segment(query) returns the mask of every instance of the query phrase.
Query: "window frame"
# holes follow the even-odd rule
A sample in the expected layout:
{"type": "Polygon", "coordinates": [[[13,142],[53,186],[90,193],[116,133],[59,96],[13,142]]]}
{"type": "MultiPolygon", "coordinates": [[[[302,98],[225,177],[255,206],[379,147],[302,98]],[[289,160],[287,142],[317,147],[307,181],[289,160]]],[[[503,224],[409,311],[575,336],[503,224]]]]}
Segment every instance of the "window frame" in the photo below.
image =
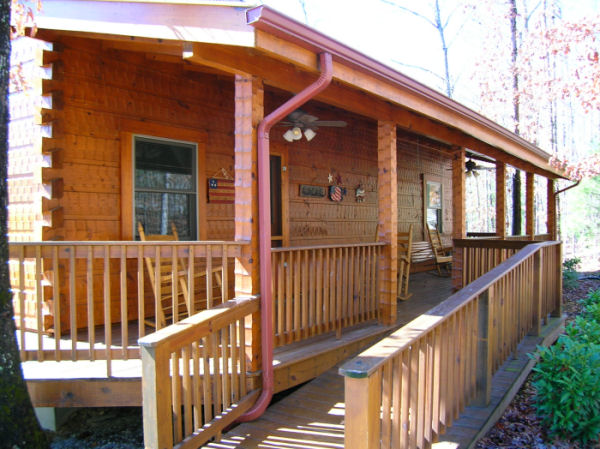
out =
{"type": "Polygon", "coordinates": [[[122,120],[120,137],[121,155],[121,239],[126,241],[135,239],[135,211],[134,207],[135,193],[135,163],[134,138],[138,136],[160,141],[161,140],[195,145],[196,149],[196,235],[198,240],[207,240],[206,174],[205,165],[206,132],[198,130],[138,121],[134,120],[122,120]]]}
{"type": "Polygon", "coordinates": [[[162,138],[139,134],[132,134],[132,146],[133,168],[132,174],[133,178],[133,189],[132,206],[134,217],[134,227],[133,234],[135,239],[136,233],[135,219],[136,209],[135,200],[137,192],[177,194],[192,195],[196,197],[193,212],[193,216],[190,224],[193,226],[192,232],[197,238],[198,234],[198,214],[197,209],[198,197],[198,183],[197,162],[198,148],[197,143],[179,140],[162,138]],[[171,143],[180,145],[188,148],[193,151],[192,160],[193,165],[192,169],[193,183],[193,188],[189,190],[143,188],[136,186],[136,142],[139,139],[154,142],[159,144],[163,143],[167,145],[171,143]]]}
{"type": "Polygon", "coordinates": [[[444,213],[443,215],[444,203],[444,184],[442,178],[423,174],[422,193],[422,202],[423,224],[423,228],[424,238],[426,238],[426,229],[428,225],[428,210],[431,209],[436,211],[439,226],[438,231],[442,234],[444,230],[443,221],[444,213]],[[430,208],[427,195],[428,193],[428,184],[434,184],[432,183],[439,184],[440,199],[439,200],[439,208],[430,208]]]}

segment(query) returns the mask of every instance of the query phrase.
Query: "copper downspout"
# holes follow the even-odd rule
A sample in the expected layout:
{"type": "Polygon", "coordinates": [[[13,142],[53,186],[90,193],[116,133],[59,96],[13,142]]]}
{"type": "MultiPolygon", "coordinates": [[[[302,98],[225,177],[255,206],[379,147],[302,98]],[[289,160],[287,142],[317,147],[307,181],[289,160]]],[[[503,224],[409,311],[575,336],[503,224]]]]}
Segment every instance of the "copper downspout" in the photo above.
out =
{"type": "Polygon", "coordinates": [[[577,186],[581,181],[582,180],[577,180],[575,183],[567,187],[554,192],[554,196],[555,198],[560,194],[568,190],[577,186]]]}
{"type": "Polygon", "coordinates": [[[257,133],[258,145],[258,184],[259,218],[259,238],[261,322],[262,366],[262,393],[252,408],[237,420],[241,422],[251,421],[260,417],[270,403],[274,389],[273,364],[273,338],[272,317],[271,272],[271,221],[270,198],[270,166],[269,133],[272,126],[322,91],[331,83],[333,73],[331,53],[320,53],[319,57],[321,74],[315,82],[287,101],[272,112],[260,122],[257,133]]]}

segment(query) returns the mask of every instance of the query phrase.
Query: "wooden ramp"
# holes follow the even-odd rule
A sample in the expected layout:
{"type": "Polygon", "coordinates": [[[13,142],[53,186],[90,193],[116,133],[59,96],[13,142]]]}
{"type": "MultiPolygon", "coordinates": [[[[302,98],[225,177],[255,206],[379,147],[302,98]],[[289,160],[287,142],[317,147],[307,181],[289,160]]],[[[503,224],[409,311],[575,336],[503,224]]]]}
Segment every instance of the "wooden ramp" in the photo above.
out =
{"type": "Polygon", "coordinates": [[[253,448],[312,448],[316,449],[339,448],[344,448],[344,386],[343,379],[337,372],[337,367],[328,371],[268,408],[260,419],[250,423],[241,424],[228,433],[218,442],[209,444],[205,447],[214,449],[253,448]]]}
{"type": "MultiPolygon", "coordinates": [[[[330,369],[287,396],[276,398],[261,418],[256,421],[239,425],[224,435],[220,441],[207,444],[205,448],[220,449],[255,448],[278,449],[315,449],[344,448],[344,415],[345,409],[344,386],[344,377],[338,374],[338,365],[330,369]]],[[[530,372],[535,363],[526,355],[534,351],[537,345],[547,346],[553,343],[564,328],[564,318],[552,318],[543,328],[540,336],[527,336],[518,347],[512,358],[506,361],[494,376],[492,383],[492,399],[489,407],[480,407],[468,406],[463,413],[432,447],[436,449],[471,449],[502,414],[530,372]]],[[[427,306],[427,301],[440,302],[430,295],[422,296],[423,305],[414,304],[414,317],[424,312],[421,308],[427,306]]],[[[404,324],[411,320],[411,313],[406,309],[398,311],[399,322],[404,324]]],[[[428,290],[430,278],[420,277],[422,283],[418,289],[421,294],[428,290]]],[[[439,285],[440,279],[432,281],[439,285]]],[[[398,309],[405,309],[400,304],[398,309]]]]}

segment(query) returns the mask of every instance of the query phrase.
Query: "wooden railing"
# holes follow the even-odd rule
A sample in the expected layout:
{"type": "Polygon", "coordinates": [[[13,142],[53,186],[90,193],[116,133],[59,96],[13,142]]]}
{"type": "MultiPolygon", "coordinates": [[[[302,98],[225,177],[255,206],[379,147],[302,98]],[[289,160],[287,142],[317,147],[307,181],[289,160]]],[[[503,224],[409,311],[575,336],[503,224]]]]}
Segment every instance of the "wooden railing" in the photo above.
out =
{"type": "Polygon", "coordinates": [[[489,402],[492,375],[514,350],[521,339],[528,333],[539,335],[542,323],[550,314],[561,315],[560,294],[551,296],[546,302],[544,294],[560,288],[560,265],[556,255],[560,255],[560,244],[555,241],[530,244],[440,304],[367,350],[341,368],[339,373],[345,376],[345,448],[427,448],[456,419],[467,404],[473,400],[481,406],[489,402]]]}
{"type": "Polygon", "coordinates": [[[338,339],[343,328],[378,318],[378,267],[381,249],[386,243],[362,243],[332,246],[319,246],[284,248],[272,248],[272,276],[273,318],[276,347],[330,331],[336,331],[338,339]]]}
{"type": "Polygon", "coordinates": [[[201,294],[204,302],[190,301],[187,309],[176,300],[172,300],[171,310],[175,310],[172,319],[176,321],[185,316],[228,300],[230,296],[229,279],[234,257],[239,255],[241,243],[229,242],[102,242],[46,242],[42,243],[9,243],[11,283],[20,350],[22,360],[107,360],[107,376],[111,376],[111,359],[140,358],[137,339],[161,326],[157,319],[161,302],[156,299],[154,292],[163,290],[160,285],[150,285],[146,260],[158,267],[165,263],[177,268],[178,281],[171,283],[171,298],[180,298],[182,289],[186,288],[196,300],[201,294]],[[217,271],[224,289],[217,285],[212,276],[197,277],[200,270],[210,273],[217,271]]]}
{"type": "Polygon", "coordinates": [[[260,390],[249,391],[246,375],[246,351],[244,321],[246,317],[260,310],[257,296],[232,300],[183,320],[140,339],[142,354],[143,422],[145,447],[152,449],[199,447],[212,438],[219,438],[222,431],[253,405],[260,390]]]}

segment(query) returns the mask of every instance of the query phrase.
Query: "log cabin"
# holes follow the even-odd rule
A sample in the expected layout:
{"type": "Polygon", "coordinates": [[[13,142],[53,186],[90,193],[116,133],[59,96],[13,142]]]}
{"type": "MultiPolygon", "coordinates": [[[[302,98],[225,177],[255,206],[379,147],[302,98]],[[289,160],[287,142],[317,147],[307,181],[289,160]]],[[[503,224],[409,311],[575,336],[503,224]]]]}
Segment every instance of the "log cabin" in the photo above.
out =
{"type": "MultiPolygon", "coordinates": [[[[252,7],[241,1],[165,1],[44,0],[43,11],[36,17],[37,35],[14,43],[11,62],[36,75],[23,91],[10,92],[9,193],[10,266],[18,341],[33,404],[40,407],[143,406],[147,447],[197,446],[214,437],[235,420],[256,418],[268,404],[272,394],[306,382],[384,337],[402,323],[398,311],[412,310],[425,327],[420,336],[405,334],[392,352],[388,341],[375,357],[400,357],[421,338],[431,349],[432,386],[451,360],[441,342],[456,342],[461,372],[481,362],[476,342],[492,334],[481,376],[463,376],[454,398],[458,411],[525,335],[560,316],[560,246],[556,233],[555,180],[562,176],[550,166],[548,153],[464,106],[353,49],[264,6],[252,7]],[[438,228],[445,243],[453,247],[449,282],[430,284],[422,296],[453,297],[437,306],[444,320],[427,323],[417,295],[398,304],[398,232],[413,231],[412,272],[435,269],[426,227],[438,228]],[[495,230],[491,235],[466,236],[465,165],[471,157],[495,166],[495,230]],[[520,237],[506,235],[506,167],[526,172],[526,233],[520,237]],[[545,232],[536,235],[534,193],[542,181],[546,199],[545,232]],[[467,292],[462,288],[475,282],[480,289],[467,292]]],[[[382,374],[356,376],[358,363],[342,370],[355,397],[362,398],[358,378],[368,378],[367,392],[379,388],[382,374]]],[[[428,417],[429,431],[419,432],[410,425],[410,438],[432,439],[442,418],[439,411],[428,417]]],[[[429,399],[456,387],[432,388],[429,399]]]]}

